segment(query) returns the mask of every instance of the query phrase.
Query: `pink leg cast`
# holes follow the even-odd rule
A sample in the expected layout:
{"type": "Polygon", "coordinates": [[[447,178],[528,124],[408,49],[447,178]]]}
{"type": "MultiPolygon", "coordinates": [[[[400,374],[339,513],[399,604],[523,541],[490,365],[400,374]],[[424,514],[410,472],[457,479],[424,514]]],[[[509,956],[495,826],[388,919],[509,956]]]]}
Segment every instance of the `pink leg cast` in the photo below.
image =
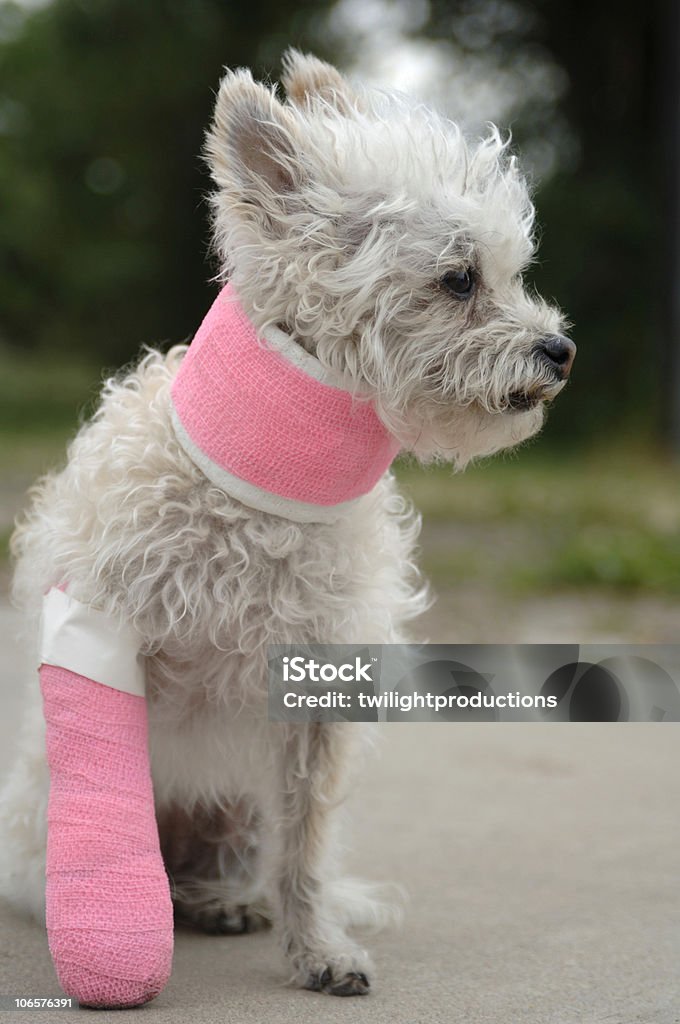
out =
{"type": "Polygon", "coordinates": [[[59,980],[65,992],[86,1005],[114,1007],[135,1006],[149,1001],[162,990],[170,976],[173,944],[173,916],[168,881],[160,852],[149,763],[146,698],[115,689],[63,668],[43,664],[39,670],[47,729],[47,751],[51,782],[48,812],[47,881],[47,923],[49,946],[59,980]]]}

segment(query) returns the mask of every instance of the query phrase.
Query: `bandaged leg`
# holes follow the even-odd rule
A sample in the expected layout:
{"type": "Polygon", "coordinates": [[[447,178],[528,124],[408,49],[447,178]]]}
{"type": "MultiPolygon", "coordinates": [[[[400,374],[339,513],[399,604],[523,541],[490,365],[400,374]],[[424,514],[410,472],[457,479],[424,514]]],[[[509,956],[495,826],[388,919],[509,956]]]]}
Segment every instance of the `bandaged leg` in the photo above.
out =
{"type": "Polygon", "coordinates": [[[135,635],[102,613],[93,611],[56,589],[45,597],[40,676],[47,730],[47,754],[51,780],[48,813],[46,907],[49,947],[63,991],[87,1005],[117,1007],[138,1005],[151,999],[161,991],[170,976],[173,940],[173,917],[168,881],[160,851],[149,762],[144,676],[135,635]]]}

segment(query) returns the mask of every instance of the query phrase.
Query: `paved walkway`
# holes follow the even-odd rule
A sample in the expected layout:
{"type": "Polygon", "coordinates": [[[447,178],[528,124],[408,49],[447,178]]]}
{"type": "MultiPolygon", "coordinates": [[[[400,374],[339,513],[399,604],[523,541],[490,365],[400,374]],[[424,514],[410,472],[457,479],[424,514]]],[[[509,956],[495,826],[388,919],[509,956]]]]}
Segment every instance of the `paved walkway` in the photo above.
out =
{"type": "MultiPolygon", "coordinates": [[[[380,756],[369,768],[353,807],[355,840],[349,868],[368,877],[394,879],[407,887],[411,898],[404,925],[369,942],[378,965],[373,994],[362,1000],[341,1000],[286,988],[279,958],[270,934],[217,938],[184,932],[178,935],[173,978],[156,1002],[125,1015],[125,1020],[237,1024],[313,1024],[343,1022],[371,1024],[669,1024],[680,1021],[680,887],[678,881],[680,837],[680,735],[673,725],[387,725],[380,756]]],[[[0,995],[59,995],[42,929],[0,907],[0,995]]],[[[20,703],[21,653],[12,642],[17,620],[4,606],[0,610],[0,777],[11,757],[20,703]]],[[[0,1013],[0,1020],[65,1022],[85,1019],[88,1011],[46,1012],[0,1013]]],[[[120,1013],[99,1012],[96,1022],[121,1021],[120,1013]]]]}

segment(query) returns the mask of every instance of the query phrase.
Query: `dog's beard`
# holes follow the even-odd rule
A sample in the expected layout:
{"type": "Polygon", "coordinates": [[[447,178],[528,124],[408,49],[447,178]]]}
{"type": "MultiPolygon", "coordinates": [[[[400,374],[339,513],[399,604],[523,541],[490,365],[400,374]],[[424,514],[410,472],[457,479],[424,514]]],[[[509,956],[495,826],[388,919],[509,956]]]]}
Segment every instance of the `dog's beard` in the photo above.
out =
{"type": "Polygon", "coordinates": [[[524,390],[517,390],[510,393],[507,398],[507,412],[526,412],[534,409],[541,404],[552,401],[565,386],[566,381],[557,381],[547,386],[535,387],[530,387],[524,390]]]}
{"type": "Polygon", "coordinates": [[[439,404],[427,414],[422,407],[417,415],[404,419],[394,431],[406,449],[423,462],[437,460],[450,462],[458,468],[462,468],[471,461],[520,444],[538,432],[543,425],[546,399],[535,394],[535,400],[528,401],[524,408],[512,408],[507,400],[503,411],[490,411],[474,401],[461,406],[451,402],[445,410],[439,404]]]}

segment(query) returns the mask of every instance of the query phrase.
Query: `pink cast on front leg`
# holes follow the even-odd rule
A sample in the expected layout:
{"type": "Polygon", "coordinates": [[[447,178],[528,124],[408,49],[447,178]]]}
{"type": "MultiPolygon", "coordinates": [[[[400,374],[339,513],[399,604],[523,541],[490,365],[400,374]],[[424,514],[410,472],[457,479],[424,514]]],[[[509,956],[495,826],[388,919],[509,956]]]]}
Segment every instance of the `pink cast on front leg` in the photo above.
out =
{"type": "Polygon", "coordinates": [[[63,991],[89,1006],[130,1007],[147,1002],[162,990],[170,976],[173,944],[173,917],[168,880],[161,857],[149,764],[146,698],[112,688],[62,668],[44,664],[39,668],[47,731],[47,753],[51,779],[48,813],[47,880],[47,923],[49,947],[63,991]]]}

